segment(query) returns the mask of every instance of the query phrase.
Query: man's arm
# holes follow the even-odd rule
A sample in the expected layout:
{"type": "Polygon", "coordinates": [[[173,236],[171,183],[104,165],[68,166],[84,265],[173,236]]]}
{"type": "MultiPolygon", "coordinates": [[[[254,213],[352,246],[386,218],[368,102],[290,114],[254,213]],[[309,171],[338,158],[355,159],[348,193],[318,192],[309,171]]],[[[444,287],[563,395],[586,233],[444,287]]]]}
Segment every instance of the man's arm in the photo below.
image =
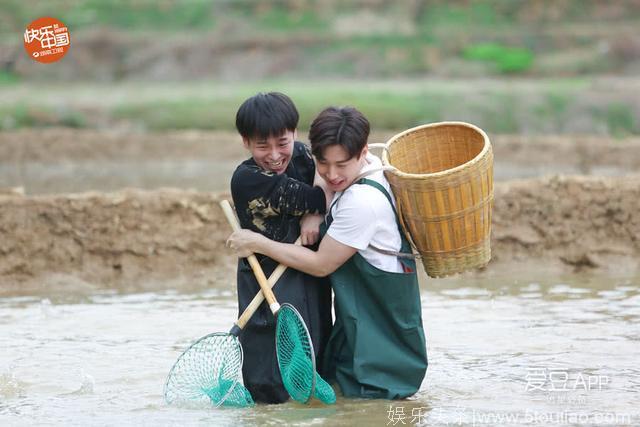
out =
{"type": "Polygon", "coordinates": [[[345,245],[326,235],[321,242],[317,252],[300,246],[273,241],[260,234],[247,230],[240,230],[233,233],[227,241],[227,246],[236,251],[238,257],[245,257],[253,253],[260,253],[290,267],[317,277],[324,277],[334,272],[357,252],[357,249],[345,245]]]}
{"type": "Polygon", "coordinates": [[[272,209],[282,215],[287,214],[300,216],[306,213],[324,213],[326,209],[326,202],[323,190],[289,177],[285,174],[278,175],[274,173],[264,171],[256,165],[248,164],[242,164],[233,174],[231,182],[231,192],[236,205],[244,206],[253,200],[261,200],[267,209],[272,209]]]}
{"type": "MultiPolygon", "coordinates": [[[[324,215],[307,213],[302,218],[300,222],[301,228],[301,240],[303,246],[313,245],[319,240],[319,228],[324,220],[324,215]]],[[[326,210],[328,211],[334,192],[329,189],[324,180],[317,172],[317,169],[315,173],[314,184],[315,187],[319,187],[324,191],[326,202],[326,210]]]]}

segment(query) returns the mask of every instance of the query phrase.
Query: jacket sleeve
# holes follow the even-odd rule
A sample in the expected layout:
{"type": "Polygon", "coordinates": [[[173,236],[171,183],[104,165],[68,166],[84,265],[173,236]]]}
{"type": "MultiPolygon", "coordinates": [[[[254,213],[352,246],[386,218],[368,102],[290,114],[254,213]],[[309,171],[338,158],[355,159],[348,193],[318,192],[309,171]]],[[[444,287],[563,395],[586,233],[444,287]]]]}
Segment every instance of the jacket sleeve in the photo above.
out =
{"type": "Polygon", "coordinates": [[[245,165],[240,166],[233,175],[231,183],[231,191],[236,206],[250,206],[255,203],[264,205],[264,209],[271,209],[280,215],[286,214],[296,216],[301,216],[307,213],[325,213],[326,208],[325,195],[321,188],[309,185],[289,177],[285,174],[277,174],[263,170],[259,166],[245,165]]]}

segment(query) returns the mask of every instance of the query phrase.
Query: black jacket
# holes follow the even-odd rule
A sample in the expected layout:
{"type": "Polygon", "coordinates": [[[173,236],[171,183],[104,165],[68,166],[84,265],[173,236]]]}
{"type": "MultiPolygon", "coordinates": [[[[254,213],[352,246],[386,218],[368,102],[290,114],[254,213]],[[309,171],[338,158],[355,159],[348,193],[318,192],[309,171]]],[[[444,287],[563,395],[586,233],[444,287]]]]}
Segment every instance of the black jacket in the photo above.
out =
{"type": "MultiPolygon", "coordinates": [[[[246,160],[235,170],[231,182],[232,197],[242,227],[258,232],[273,240],[290,243],[296,240],[300,232],[299,220],[305,213],[325,213],[325,195],[319,187],[312,187],[315,171],[315,166],[308,147],[299,142],[295,142],[293,154],[285,173],[279,175],[265,171],[257,165],[253,159],[246,160]]],[[[288,400],[288,394],[282,385],[276,357],[275,340],[275,320],[265,301],[252,317],[240,337],[244,352],[243,375],[244,383],[256,402],[279,403],[288,400]]],[[[290,303],[300,312],[310,333],[318,366],[331,330],[331,290],[328,278],[317,278],[289,268],[273,288],[279,303],[290,303]]],[[[239,309],[240,315],[260,289],[252,271],[245,258],[238,261],[237,286],[239,309]]],[[[277,265],[275,261],[265,256],[257,255],[267,278],[277,265]]]]}

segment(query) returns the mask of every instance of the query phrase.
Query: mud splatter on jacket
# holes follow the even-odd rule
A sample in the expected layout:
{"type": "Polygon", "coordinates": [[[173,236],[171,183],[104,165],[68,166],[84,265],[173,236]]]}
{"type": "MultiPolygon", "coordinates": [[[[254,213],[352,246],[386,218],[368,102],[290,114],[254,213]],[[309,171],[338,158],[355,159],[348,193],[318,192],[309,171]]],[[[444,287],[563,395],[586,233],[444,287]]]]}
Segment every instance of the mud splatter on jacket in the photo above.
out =
{"type": "Polygon", "coordinates": [[[260,233],[273,240],[292,243],[297,237],[299,230],[299,220],[305,213],[325,213],[325,199],[324,194],[320,188],[312,186],[315,172],[315,166],[308,147],[297,140],[294,144],[292,158],[284,174],[278,175],[272,172],[263,170],[252,158],[241,163],[235,171],[231,181],[231,190],[241,226],[260,233]]]}

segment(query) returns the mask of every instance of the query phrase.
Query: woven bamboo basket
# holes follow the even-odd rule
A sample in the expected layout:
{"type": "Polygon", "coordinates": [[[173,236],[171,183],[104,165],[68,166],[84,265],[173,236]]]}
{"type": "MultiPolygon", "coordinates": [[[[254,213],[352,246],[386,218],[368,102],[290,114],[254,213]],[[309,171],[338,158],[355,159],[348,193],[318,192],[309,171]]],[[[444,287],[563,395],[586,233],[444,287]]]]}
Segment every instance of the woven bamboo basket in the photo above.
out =
{"type": "Polygon", "coordinates": [[[493,200],[493,154],[489,139],[485,132],[473,125],[461,122],[442,122],[419,126],[395,135],[386,144],[382,156],[383,165],[387,167],[385,173],[395,196],[401,222],[421,256],[426,273],[432,277],[443,277],[486,265],[491,257],[490,243],[491,215],[493,200]]]}

